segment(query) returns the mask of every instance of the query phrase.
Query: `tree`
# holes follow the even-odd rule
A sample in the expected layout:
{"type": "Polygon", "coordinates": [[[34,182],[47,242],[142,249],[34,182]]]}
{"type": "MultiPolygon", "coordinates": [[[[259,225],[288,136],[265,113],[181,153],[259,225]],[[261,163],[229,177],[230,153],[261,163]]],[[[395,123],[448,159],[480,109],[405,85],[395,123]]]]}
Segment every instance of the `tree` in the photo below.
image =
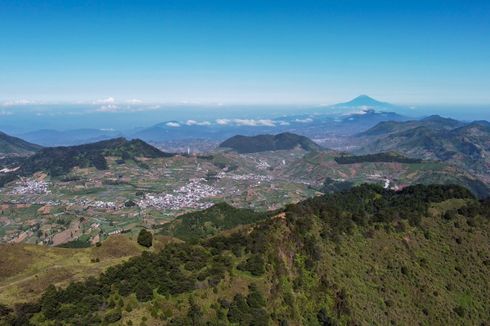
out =
{"type": "Polygon", "coordinates": [[[149,283],[146,281],[141,281],[137,284],[136,291],[136,295],[137,299],[141,302],[145,302],[151,300],[153,297],[153,290],[149,283]]]}
{"type": "Polygon", "coordinates": [[[139,244],[148,248],[152,246],[152,233],[144,229],[142,229],[139,234],[137,240],[138,244],[139,244]]]}
{"type": "Polygon", "coordinates": [[[203,314],[199,306],[195,301],[193,297],[189,297],[189,304],[190,306],[187,315],[188,321],[189,321],[191,325],[200,325],[202,324],[202,320],[203,314]]]}
{"type": "Polygon", "coordinates": [[[42,311],[45,317],[49,319],[53,318],[57,315],[59,306],[58,303],[58,292],[56,288],[52,285],[53,284],[49,285],[41,299],[42,311]]]}

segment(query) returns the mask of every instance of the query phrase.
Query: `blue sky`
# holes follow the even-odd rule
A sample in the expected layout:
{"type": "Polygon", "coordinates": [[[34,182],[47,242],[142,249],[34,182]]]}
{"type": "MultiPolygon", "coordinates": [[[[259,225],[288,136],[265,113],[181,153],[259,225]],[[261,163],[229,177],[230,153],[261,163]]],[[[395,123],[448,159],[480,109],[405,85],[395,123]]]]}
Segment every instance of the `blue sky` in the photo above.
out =
{"type": "Polygon", "coordinates": [[[250,103],[320,104],[344,101],[361,93],[396,103],[451,103],[490,104],[490,1],[415,0],[407,1],[311,1],[226,0],[96,1],[28,1],[0,0],[0,101],[87,102],[111,97],[119,101],[138,99],[147,102],[250,103]]]}

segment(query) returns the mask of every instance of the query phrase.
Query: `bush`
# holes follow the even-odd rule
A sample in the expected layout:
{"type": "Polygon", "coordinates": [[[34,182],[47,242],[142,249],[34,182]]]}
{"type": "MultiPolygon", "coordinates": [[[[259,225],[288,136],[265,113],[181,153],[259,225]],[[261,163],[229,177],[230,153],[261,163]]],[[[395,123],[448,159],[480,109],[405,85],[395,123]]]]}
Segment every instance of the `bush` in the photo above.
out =
{"type": "Polygon", "coordinates": [[[136,290],[136,295],[137,299],[141,302],[150,301],[153,297],[153,291],[151,287],[148,282],[144,281],[142,281],[137,285],[136,290]]]}
{"type": "Polygon", "coordinates": [[[253,255],[244,262],[240,263],[237,267],[237,269],[250,272],[251,274],[255,276],[259,276],[265,273],[265,264],[264,259],[258,254],[254,254],[256,255],[253,255]]]}
{"type": "Polygon", "coordinates": [[[139,234],[137,240],[138,244],[148,248],[152,246],[152,233],[144,229],[142,229],[139,234]]]}
{"type": "Polygon", "coordinates": [[[108,323],[113,323],[121,319],[122,317],[122,315],[120,311],[118,310],[114,310],[107,313],[104,318],[104,321],[108,323]]]}

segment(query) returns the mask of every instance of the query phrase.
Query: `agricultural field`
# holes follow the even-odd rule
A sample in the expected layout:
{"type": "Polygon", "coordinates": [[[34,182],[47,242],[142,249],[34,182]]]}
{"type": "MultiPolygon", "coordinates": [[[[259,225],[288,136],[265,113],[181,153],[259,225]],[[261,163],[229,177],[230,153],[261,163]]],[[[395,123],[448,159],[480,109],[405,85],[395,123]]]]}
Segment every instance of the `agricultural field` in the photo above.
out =
{"type": "Polygon", "coordinates": [[[207,208],[219,202],[226,202],[235,207],[252,209],[258,211],[270,211],[321,194],[325,189],[325,181],[355,185],[366,182],[379,184],[391,189],[401,189],[408,185],[418,183],[450,183],[463,184],[471,189],[472,181],[471,176],[456,168],[442,163],[425,161],[410,163],[388,162],[360,162],[352,164],[339,164],[336,160],[340,153],[333,151],[309,152],[299,149],[243,154],[229,151],[217,150],[207,155],[180,155],[122,160],[111,156],[106,157],[108,169],[85,168],[75,167],[65,174],[54,176],[41,172],[12,181],[0,189],[0,243],[24,243],[74,247],[90,247],[111,235],[120,234],[131,235],[143,228],[158,228],[182,214],[207,208]]]}

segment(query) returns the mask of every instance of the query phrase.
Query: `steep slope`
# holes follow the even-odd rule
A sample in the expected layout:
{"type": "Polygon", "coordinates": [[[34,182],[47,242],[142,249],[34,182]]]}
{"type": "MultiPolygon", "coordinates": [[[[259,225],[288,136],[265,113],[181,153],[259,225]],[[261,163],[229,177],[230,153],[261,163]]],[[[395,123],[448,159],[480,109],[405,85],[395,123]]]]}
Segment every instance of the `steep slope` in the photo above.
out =
{"type": "Polygon", "coordinates": [[[390,188],[397,189],[416,184],[455,184],[463,186],[469,189],[479,198],[485,198],[490,196],[490,184],[483,182],[465,169],[441,161],[421,160],[394,153],[380,153],[361,155],[349,155],[323,151],[321,152],[310,152],[283,167],[281,174],[290,180],[305,180],[305,175],[309,183],[319,189],[323,188],[328,192],[337,189],[343,189],[348,185],[352,186],[367,182],[383,185],[390,188]]]}
{"type": "Polygon", "coordinates": [[[10,136],[0,131],[0,156],[5,155],[27,155],[32,154],[42,148],[41,146],[34,144],[28,142],[16,137],[10,136]]]}
{"type": "Polygon", "coordinates": [[[27,176],[39,171],[43,171],[52,176],[59,176],[68,173],[73,167],[95,167],[96,169],[103,170],[107,168],[106,156],[114,156],[124,160],[137,160],[138,157],[146,157],[151,158],[172,156],[172,154],[165,153],[150,145],[138,139],[129,141],[123,138],[118,138],[89,144],[76,146],[62,147],[53,147],[43,148],[34,155],[22,161],[20,168],[14,172],[7,174],[0,179],[0,186],[12,180],[19,176],[27,176]]]}
{"type": "Polygon", "coordinates": [[[253,153],[266,151],[287,150],[298,147],[307,151],[318,151],[322,148],[307,137],[291,133],[282,133],[275,135],[269,135],[245,136],[237,135],[221,143],[218,147],[225,148],[230,148],[239,153],[253,153]]]}
{"type": "Polygon", "coordinates": [[[117,322],[124,324],[193,325],[313,325],[392,324],[484,324],[490,317],[486,302],[489,295],[488,282],[490,201],[477,202],[465,189],[453,186],[414,186],[397,193],[374,186],[361,186],[348,191],[315,198],[290,206],[282,213],[268,220],[237,231],[202,240],[199,244],[169,244],[159,252],[144,254],[121,265],[109,269],[100,277],[72,284],[65,289],[48,288],[40,301],[17,306],[15,311],[3,306],[1,318],[8,323],[25,324],[107,324],[117,322]]]}
{"type": "Polygon", "coordinates": [[[366,144],[356,151],[361,154],[395,151],[414,158],[446,161],[464,168],[481,177],[486,183],[490,182],[490,128],[488,124],[480,121],[466,124],[455,120],[434,116],[419,121],[399,122],[383,122],[365,132],[358,135],[358,139],[362,140],[366,144]]]}

